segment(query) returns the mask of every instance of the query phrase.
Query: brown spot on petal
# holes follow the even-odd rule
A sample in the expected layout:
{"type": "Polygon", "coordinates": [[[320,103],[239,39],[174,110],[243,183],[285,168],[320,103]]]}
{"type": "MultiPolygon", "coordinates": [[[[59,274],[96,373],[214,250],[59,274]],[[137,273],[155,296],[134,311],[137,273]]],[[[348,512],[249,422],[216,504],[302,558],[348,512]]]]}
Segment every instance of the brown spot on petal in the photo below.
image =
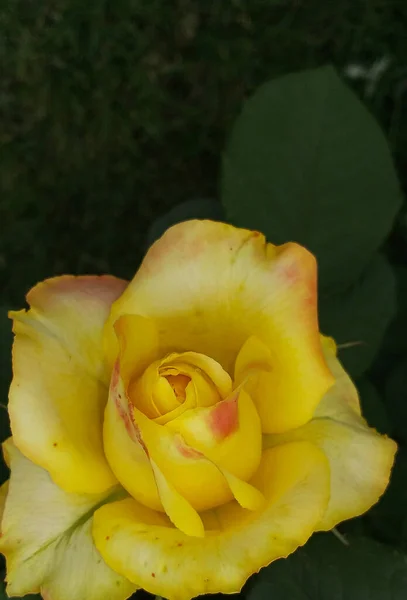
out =
{"type": "Polygon", "coordinates": [[[117,359],[113,368],[112,372],[110,385],[111,391],[111,393],[115,393],[119,382],[120,368],[119,360],[117,359]]]}
{"type": "Polygon", "coordinates": [[[118,413],[123,422],[129,437],[135,442],[141,445],[148,457],[148,451],[141,437],[140,431],[134,419],[134,408],[130,401],[127,398],[123,399],[121,393],[118,393],[117,389],[119,381],[119,363],[117,360],[112,375],[110,393],[113,399],[118,413]]]}
{"type": "Polygon", "coordinates": [[[146,449],[140,433],[139,429],[134,421],[133,414],[133,408],[130,402],[127,401],[127,410],[123,405],[121,399],[121,395],[117,395],[115,399],[115,405],[119,415],[123,422],[125,426],[127,432],[130,438],[135,442],[140,443],[140,444],[148,455],[147,447],[146,449]]]}
{"type": "Polygon", "coordinates": [[[138,443],[141,445],[145,452],[148,457],[149,453],[147,447],[146,447],[141,435],[140,430],[135,421],[134,416],[134,409],[133,405],[129,401],[128,406],[128,407],[133,435],[134,435],[138,443]]]}
{"type": "Polygon", "coordinates": [[[117,411],[125,426],[127,432],[132,439],[134,434],[132,424],[128,413],[127,413],[120,400],[120,396],[115,397],[115,404],[117,411]]]}

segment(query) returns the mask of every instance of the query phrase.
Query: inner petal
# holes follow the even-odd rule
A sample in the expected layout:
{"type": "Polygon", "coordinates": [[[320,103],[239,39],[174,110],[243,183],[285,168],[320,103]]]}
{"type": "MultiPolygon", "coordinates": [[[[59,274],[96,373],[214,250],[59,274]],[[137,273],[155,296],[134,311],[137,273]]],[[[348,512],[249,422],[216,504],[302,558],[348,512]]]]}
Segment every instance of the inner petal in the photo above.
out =
{"type": "Polygon", "coordinates": [[[145,415],[163,425],[187,411],[198,406],[206,407],[213,406],[226,397],[232,389],[232,382],[230,376],[216,361],[204,355],[192,352],[172,353],[159,360],[154,361],[143,373],[130,380],[128,391],[129,397],[136,408],[142,411],[145,415]]]}
{"type": "Polygon", "coordinates": [[[192,379],[186,375],[180,373],[174,372],[174,374],[171,374],[171,370],[169,370],[169,373],[164,375],[165,379],[167,380],[171,387],[177,399],[181,402],[185,401],[186,393],[186,388],[188,384],[192,379]]]}
{"type": "Polygon", "coordinates": [[[165,414],[175,409],[179,406],[182,401],[175,393],[174,390],[167,379],[164,377],[159,376],[157,380],[154,385],[152,392],[152,400],[160,415],[165,414]]]}

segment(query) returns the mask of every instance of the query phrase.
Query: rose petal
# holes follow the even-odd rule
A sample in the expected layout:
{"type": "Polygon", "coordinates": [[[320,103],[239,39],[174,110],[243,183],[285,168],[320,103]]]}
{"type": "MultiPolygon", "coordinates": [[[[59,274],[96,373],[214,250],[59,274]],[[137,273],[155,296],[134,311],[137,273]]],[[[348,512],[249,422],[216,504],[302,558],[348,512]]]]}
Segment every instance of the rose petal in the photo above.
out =
{"type": "Polygon", "coordinates": [[[326,395],[317,409],[314,419],[306,425],[294,431],[279,435],[264,435],[264,448],[271,447],[285,442],[297,440],[307,440],[318,445],[328,458],[331,475],[331,495],[327,510],[317,529],[329,530],[342,521],[362,514],[378,501],[388,485],[397,445],[390,439],[377,433],[374,429],[369,428],[360,414],[357,390],[343,369],[336,357],[334,344],[325,338],[324,343],[324,351],[331,354],[328,358],[333,373],[337,376],[336,383],[326,395]]]}
{"type": "Polygon", "coordinates": [[[249,576],[275,559],[287,556],[308,539],[325,510],[329,495],[329,471],[326,460],[320,450],[308,443],[295,443],[266,451],[255,482],[266,498],[264,506],[255,512],[247,511],[234,502],[202,515],[205,525],[213,524],[215,528],[203,538],[190,537],[173,527],[165,516],[145,508],[132,499],[104,506],[95,513],[93,534],[97,548],[110,566],[151,593],[174,600],[187,600],[199,594],[222,593],[237,593],[249,576]]]}
{"type": "Polygon", "coordinates": [[[145,450],[141,444],[129,410],[129,404],[124,385],[119,369],[119,362],[117,362],[113,372],[108,401],[106,408],[103,429],[104,447],[107,459],[117,478],[130,494],[144,504],[156,510],[164,510],[158,493],[154,475],[150,461],[145,450]]]}
{"type": "MultiPolygon", "coordinates": [[[[7,562],[7,594],[12,596],[30,593],[41,593],[44,598],[55,600],[71,600],[76,597],[91,600],[126,600],[138,587],[109,568],[96,550],[91,533],[93,511],[108,499],[106,494],[90,495],[68,494],[55,485],[46,471],[26,459],[9,440],[5,443],[11,458],[11,477],[1,525],[0,551],[5,554],[7,562]]],[[[120,497],[116,490],[115,495],[110,495],[111,499],[120,497]]]]}
{"type": "Polygon", "coordinates": [[[99,493],[117,483],[104,456],[102,441],[103,412],[107,399],[107,384],[111,375],[106,369],[103,351],[103,328],[113,302],[122,292],[127,283],[112,277],[79,277],[63,276],[43,282],[31,290],[27,297],[31,310],[10,313],[14,321],[13,376],[9,398],[9,412],[15,444],[31,460],[49,471],[55,482],[68,492],[99,493]]]}
{"type": "Polygon", "coordinates": [[[150,319],[137,315],[123,315],[115,322],[112,330],[117,338],[110,347],[107,342],[110,336],[106,336],[106,332],[111,320],[108,321],[105,328],[105,345],[108,350],[111,370],[113,368],[120,350],[121,373],[127,385],[131,378],[137,375],[141,375],[146,368],[159,357],[159,341],[157,328],[155,323],[150,319]]]}
{"type": "Polygon", "coordinates": [[[168,423],[167,427],[173,431],[180,433],[187,444],[200,452],[219,467],[246,481],[250,479],[257,469],[261,459],[262,445],[261,423],[255,407],[250,397],[245,390],[241,389],[233,393],[230,399],[225,400],[210,408],[199,408],[188,411],[177,419],[168,423]]]}

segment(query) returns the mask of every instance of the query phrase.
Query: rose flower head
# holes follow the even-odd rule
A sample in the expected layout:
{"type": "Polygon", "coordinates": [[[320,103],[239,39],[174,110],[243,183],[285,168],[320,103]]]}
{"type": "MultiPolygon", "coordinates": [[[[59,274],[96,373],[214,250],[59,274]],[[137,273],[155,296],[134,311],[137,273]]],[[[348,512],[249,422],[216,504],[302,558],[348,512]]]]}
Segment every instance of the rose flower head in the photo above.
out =
{"type": "Polygon", "coordinates": [[[61,276],[39,283],[28,294],[29,309],[10,313],[14,323],[13,372],[9,403],[12,437],[4,443],[4,453],[11,470],[10,480],[1,488],[2,508],[0,551],[6,555],[8,595],[40,592],[46,600],[126,600],[138,587],[170,600],[187,600],[202,593],[237,593],[251,574],[302,546],[315,531],[329,530],[342,521],[366,512],[379,498],[387,485],[397,445],[368,426],[361,413],[357,390],[338,360],[335,342],[319,333],[317,306],[317,270],[314,256],[295,242],[277,246],[266,242],[262,234],[211,221],[188,221],[170,228],[152,247],[130,283],[110,276],[61,276]]]}

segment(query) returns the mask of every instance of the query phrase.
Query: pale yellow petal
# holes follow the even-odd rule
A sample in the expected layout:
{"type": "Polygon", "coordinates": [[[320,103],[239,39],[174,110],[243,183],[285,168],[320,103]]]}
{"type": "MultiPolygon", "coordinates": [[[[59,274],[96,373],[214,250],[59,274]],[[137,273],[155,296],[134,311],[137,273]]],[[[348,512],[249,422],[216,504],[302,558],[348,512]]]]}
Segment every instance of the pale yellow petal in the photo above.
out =
{"type": "Polygon", "coordinates": [[[0,533],[1,531],[1,524],[4,512],[7,497],[9,488],[9,479],[0,486],[0,533]]]}
{"type": "Polygon", "coordinates": [[[33,288],[26,298],[31,305],[30,310],[10,313],[14,321],[13,376],[9,398],[9,412],[15,445],[31,460],[49,471],[55,482],[66,490],[73,492],[98,493],[114,485],[116,481],[104,457],[102,438],[103,413],[107,398],[107,384],[111,373],[107,371],[103,351],[103,328],[113,300],[121,294],[126,283],[111,277],[73,277],[65,276],[46,281],[33,288]]]}
{"type": "Polygon", "coordinates": [[[45,280],[32,288],[28,293],[26,299],[31,308],[26,314],[26,319],[35,320],[38,327],[42,324],[50,334],[54,335],[68,351],[74,360],[82,364],[91,375],[108,385],[110,377],[110,371],[106,370],[102,353],[103,327],[109,315],[113,302],[120,297],[128,285],[127,281],[109,275],[97,276],[80,276],[65,275],[45,280]]]}
{"type": "MultiPolygon", "coordinates": [[[[109,499],[106,494],[92,495],[67,494],[55,485],[46,471],[28,460],[8,440],[7,448],[11,458],[11,478],[2,523],[2,535],[0,541],[0,551],[5,554],[7,567],[7,592],[9,596],[40,592],[44,597],[53,600],[126,600],[138,587],[108,567],[95,547],[91,533],[93,512],[109,499]]],[[[109,496],[112,501],[123,495],[117,490],[109,496]]]]}
{"type": "MultiPolygon", "coordinates": [[[[210,221],[189,221],[170,228],[149,250],[140,269],[122,296],[113,306],[110,319],[112,323],[123,314],[137,314],[153,319],[157,326],[162,353],[190,351],[210,356],[231,374],[238,353],[248,338],[254,335],[271,350],[272,366],[267,393],[273,408],[268,414],[268,421],[263,428],[266,432],[280,432],[303,424],[309,420],[321,398],[334,381],[323,357],[319,338],[316,300],[317,292],[315,259],[307,250],[293,243],[277,247],[267,243],[261,234],[210,221]]],[[[107,335],[111,335],[111,330],[107,328],[107,335]]]]}
{"type": "Polygon", "coordinates": [[[360,412],[357,390],[335,356],[335,346],[325,338],[324,344],[330,366],[337,379],[335,384],[322,400],[316,411],[314,419],[304,426],[285,434],[264,436],[264,448],[270,447],[292,440],[308,440],[318,445],[328,458],[331,475],[331,495],[327,510],[318,528],[324,530],[329,530],[341,521],[361,515],[376,503],[388,485],[397,445],[392,440],[379,434],[375,430],[368,427],[360,412]]]}
{"type": "Polygon", "coordinates": [[[353,382],[344,369],[337,354],[337,348],[334,339],[321,335],[321,341],[324,355],[329,368],[335,378],[335,383],[326,395],[324,395],[320,403],[315,410],[314,417],[328,417],[344,421],[348,420],[354,424],[357,422],[363,425],[365,422],[361,414],[360,402],[358,392],[353,382]],[[359,414],[360,420],[356,419],[359,414]]]}
{"type": "Polygon", "coordinates": [[[329,471],[326,460],[320,450],[308,443],[298,443],[282,446],[265,452],[255,483],[267,500],[262,508],[254,512],[243,509],[234,502],[202,515],[207,531],[204,538],[190,537],[173,527],[168,518],[148,509],[129,499],[102,507],[95,514],[93,532],[96,546],[110,566],[151,593],[173,600],[188,600],[200,594],[211,593],[234,593],[239,591],[249,576],[277,558],[285,557],[307,541],[325,510],[329,494],[329,471]]]}

